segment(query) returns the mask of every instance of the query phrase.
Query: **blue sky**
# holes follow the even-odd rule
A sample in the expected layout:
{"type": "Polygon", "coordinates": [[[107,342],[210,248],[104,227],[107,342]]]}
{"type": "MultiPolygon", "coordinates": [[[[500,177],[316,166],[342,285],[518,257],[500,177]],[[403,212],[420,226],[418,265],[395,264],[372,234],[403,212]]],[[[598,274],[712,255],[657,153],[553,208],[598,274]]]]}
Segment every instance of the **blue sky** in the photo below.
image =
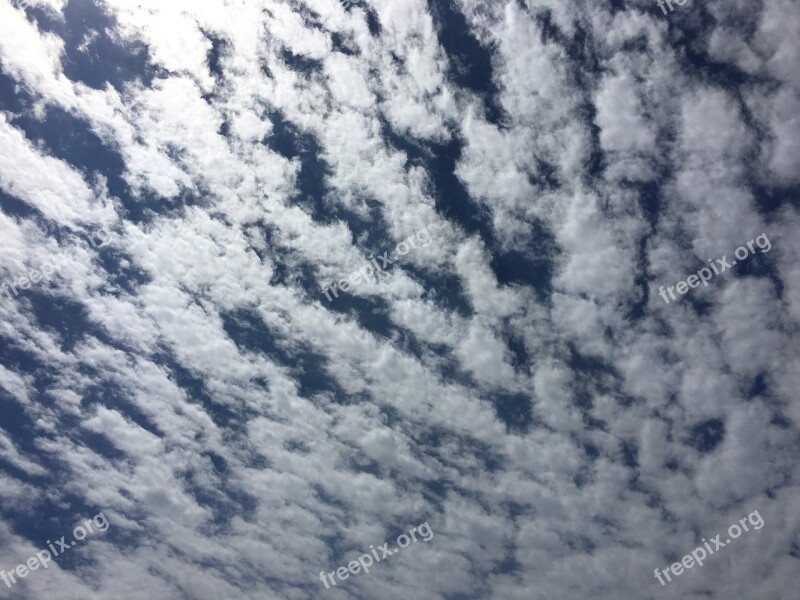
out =
{"type": "Polygon", "coordinates": [[[0,568],[6,573],[101,511],[111,525],[10,587],[0,583],[0,598],[193,599],[417,598],[434,600],[790,598],[796,588],[800,541],[798,470],[800,322],[800,10],[792,0],[692,1],[665,13],[654,0],[361,0],[346,8],[337,0],[139,0],[0,0],[0,550],[0,568]],[[327,590],[318,578],[426,521],[435,536],[327,590]],[[662,587],[654,575],[755,510],[765,524],[662,587]],[[408,239],[417,241],[389,267],[342,286],[350,275],[408,239]],[[677,283],[738,250],[736,265],[683,293],[677,283]],[[333,283],[347,289],[329,301],[324,290],[333,283]]]}

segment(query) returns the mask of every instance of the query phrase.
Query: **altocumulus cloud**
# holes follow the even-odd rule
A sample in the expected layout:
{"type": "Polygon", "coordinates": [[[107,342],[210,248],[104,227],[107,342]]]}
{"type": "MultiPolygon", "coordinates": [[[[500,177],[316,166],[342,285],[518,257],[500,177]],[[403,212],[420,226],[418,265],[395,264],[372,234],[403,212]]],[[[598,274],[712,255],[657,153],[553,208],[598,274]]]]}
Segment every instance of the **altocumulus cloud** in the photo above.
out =
{"type": "Polygon", "coordinates": [[[0,592],[8,598],[249,599],[359,598],[494,599],[788,598],[796,587],[800,542],[798,499],[800,226],[800,12],[793,0],[691,2],[665,15],[654,0],[250,0],[242,1],[0,0],[0,281],[17,281],[49,263],[60,265],[48,277],[0,297],[0,564],[7,572],[101,511],[111,526],[0,592]],[[396,540],[416,523],[428,523],[435,537],[326,590],[319,580],[382,540],[396,540]],[[662,302],[657,287],[677,281],[763,232],[772,245],[673,303],[662,302]],[[765,525],[663,587],[652,573],[671,564],[755,510],[765,525]],[[379,276],[365,279],[328,302],[322,291],[427,227],[436,233],[379,276]],[[86,237],[103,230],[108,243],[87,245],[86,237]]]}

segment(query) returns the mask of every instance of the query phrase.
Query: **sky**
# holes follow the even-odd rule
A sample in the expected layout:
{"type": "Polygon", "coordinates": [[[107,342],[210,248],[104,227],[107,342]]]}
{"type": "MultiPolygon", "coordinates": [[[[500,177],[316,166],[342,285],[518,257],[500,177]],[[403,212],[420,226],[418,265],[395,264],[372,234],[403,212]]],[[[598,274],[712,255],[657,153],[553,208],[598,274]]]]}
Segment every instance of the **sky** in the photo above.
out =
{"type": "Polygon", "coordinates": [[[424,600],[796,599],[800,566],[800,39],[798,0],[577,0],[0,0],[0,598],[12,600],[267,600],[413,598],[424,600]]]}

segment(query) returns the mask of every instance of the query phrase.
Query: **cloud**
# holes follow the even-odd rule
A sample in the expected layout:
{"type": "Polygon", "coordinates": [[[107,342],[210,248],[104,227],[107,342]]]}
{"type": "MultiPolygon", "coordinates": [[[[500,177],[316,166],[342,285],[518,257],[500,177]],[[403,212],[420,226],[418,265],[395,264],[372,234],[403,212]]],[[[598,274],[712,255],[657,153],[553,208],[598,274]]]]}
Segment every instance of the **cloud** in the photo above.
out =
{"type": "Polygon", "coordinates": [[[10,281],[56,257],[64,264],[56,276],[16,296],[0,295],[0,408],[7,417],[0,432],[0,531],[7,542],[0,556],[7,569],[102,509],[112,527],[12,590],[18,596],[130,598],[318,598],[319,576],[427,520],[436,537],[323,593],[360,599],[407,594],[428,598],[639,598],[656,584],[651,574],[748,511],[760,510],[766,529],[661,591],[667,597],[779,597],[793,585],[796,493],[798,268],[795,136],[797,19],[785,1],[692,3],[667,16],[649,3],[503,2],[460,0],[445,6],[413,0],[361,2],[345,11],[339,2],[160,3],[107,1],[96,3],[37,2],[25,10],[0,3],[0,224],[4,241],[0,277],[10,281]],[[667,306],[657,293],[764,232],[774,246],[667,306]],[[376,278],[329,302],[321,291],[427,226],[432,238],[376,278]],[[111,243],[94,249],[82,240],[102,225],[113,232],[111,243]]]}

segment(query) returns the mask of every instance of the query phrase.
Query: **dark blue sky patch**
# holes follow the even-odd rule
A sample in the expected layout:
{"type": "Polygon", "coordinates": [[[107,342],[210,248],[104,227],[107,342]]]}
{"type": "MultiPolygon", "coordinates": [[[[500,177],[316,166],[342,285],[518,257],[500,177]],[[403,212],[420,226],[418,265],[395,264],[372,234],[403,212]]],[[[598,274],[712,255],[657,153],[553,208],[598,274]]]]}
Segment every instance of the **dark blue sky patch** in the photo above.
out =
{"type": "MultiPolygon", "coordinates": [[[[37,437],[34,423],[19,402],[4,389],[0,387],[0,414],[4,415],[0,428],[6,431],[12,440],[22,452],[29,454],[36,455],[40,453],[35,444],[37,437]]],[[[0,338],[0,359],[5,367],[20,374],[35,374],[35,370],[30,370],[27,365],[33,363],[29,358],[26,362],[26,368],[23,372],[17,365],[22,361],[18,360],[13,362],[5,360],[10,353],[5,338],[0,338]]],[[[20,354],[15,349],[14,354],[20,354]]]]}
{"type": "Polygon", "coordinates": [[[120,297],[125,294],[136,295],[140,287],[153,281],[150,274],[137,268],[133,259],[119,252],[102,251],[97,254],[96,258],[106,272],[109,282],[113,288],[104,290],[104,294],[115,297],[120,297]],[[128,264],[123,264],[126,260],[128,264]]]}
{"type": "Polygon", "coordinates": [[[325,181],[330,169],[321,157],[322,150],[314,136],[301,131],[278,112],[270,112],[269,117],[273,124],[272,135],[264,142],[269,148],[289,159],[299,158],[301,166],[297,179],[296,192],[293,200],[313,217],[315,221],[324,224],[329,224],[341,218],[341,212],[331,203],[325,203],[327,188],[325,181]]]}
{"type": "Polygon", "coordinates": [[[141,410],[134,402],[129,399],[126,391],[118,386],[111,382],[102,380],[103,372],[89,367],[83,367],[79,369],[86,374],[94,381],[98,382],[83,393],[83,407],[88,408],[92,411],[98,406],[102,406],[110,410],[114,410],[121,413],[126,418],[145,430],[157,437],[161,438],[165,435],[159,428],[157,423],[152,422],[150,417],[141,410]]]}
{"type": "Polygon", "coordinates": [[[464,185],[455,173],[456,165],[461,156],[464,145],[463,141],[454,139],[445,144],[431,144],[426,147],[426,153],[421,152],[418,147],[403,141],[402,137],[390,134],[390,142],[404,151],[412,158],[420,160],[426,167],[433,183],[436,210],[447,219],[454,222],[470,235],[479,235],[489,249],[495,247],[493,226],[487,209],[473,200],[464,185]]]}
{"type": "Polygon", "coordinates": [[[297,3],[292,6],[292,10],[301,17],[305,26],[311,29],[322,31],[325,32],[321,15],[314,9],[312,3],[297,3]]]}
{"type": "Polygon", "coordinates": [[[772,217],[785,206],[800,208],[800,186],[791,186],[785,187],[772,185],[772,187],[754,182],[750,182],[750,187],[754,197],[756,207],[763,216],[768,217],[772,217]]]}
{"type": "Polygon", "coordinates": [[[295,289],[299,286],[311,300],[319,298],[321,286],[317,279],[316,266],[304,258],[292,249],[281,246],[276,238],[276,228],[272,225],[259,222],[257,226],[259,230],[263,234],[269,248],[266,252],[260,248],[251,247],[252,251],[257,255],[262,262],[267,261],[272,263],[273,270],[269,282],[271,286],[284,286],[295,289]]]}
{"type": "Polygon", "coordinates": [[[642,33],[641,35],[627,40],[621,45],[621,51],[627,53],[631,53],[646,54],[650,48],[650,43],[646,34],[642,33]]]}
{"type": "Polygon", "coordinates": [[[479,385],[472,373],[465,371],[460,360],[452,351],[450,347],[442,346],[439,355],[438,374],[442,382],[450,383],[467,388],[477,388],[479,385]]]}
{"type": "Polygon", "coordinates": [[[483,47],[471,32],[465,16],[456,9],[456,4],[443,0],[429,0],[429,6],[437,27],[439,41],[449,58],[449,69],[448,76],[458,85],[469,89],[484,98],[485,116],[490,123],[500,126],[504,113],[498,99],[499,91],[493,80],[492,49],[483,47]]]}
{"type": "Polygon", "coordinates": [[[321,60],[312,58],[295,53],[286,48],[281,51],[281,56],[283,60],[291,70],[306,76],[311,76],[317,73],[322,73],[323,69],[323,63],[321,60]]]}
{"type": "Polygon", "coordinates": [[[15,113],[21,112],[31,107],[33,103],[33,99],[22,84],[20,84],[3,70],[3,64],[0,60],[0,111],[9,111],[15,113]]]}
{"type": "MultiPolygon", "coordinates": [[[[698,294],[688,294],[680,299],[682,301],[688,303],[696,314],[701,317],[709,317],[712,313],[715,305],[709,300],[704,298],[698,294]]],[[[660,296],[658,300],[662,300],[660,296]]]]}
{"type": "Polygon", "coordinates": [[[382,467],[380,463],[364,455],[359,449],[352,452],[343,462],[345,469],[354,473],[371,475],[379,480],[383,480],[391,478],[391,468],[387,467],[382,467]]]}
{"type": "Polygon", "coordinates": [[[592,181],[598,179],[602,178],[607,166],[607,161],[600,140],[600,127],[596,124],[597,114],[596,108],[587,95],[582,103],[578,106],[577,113],[583,120],[587,129],[590,134],[590,148],[586,165],[585,173],[582,178],[587,185],[591,185],[592,181]]]}
{"type": "Polygon", "coordinates": [[[613,15],[621,12],[627,11],[626,0],[607,0],[610,9],[613,15]]]}
{"type": "Polygon", "coordinates": [[[554,261],[559,252],[551,236],[533,234],[529,248],[494,253],[490,264],[500,285],[518,284],[525,285],[532,288],[541,302],[549,302],[552,295],[552,279],[554,272],[554,261]]]}
{"type": "Polygon", "coordinates": [[[31,12],[41,31],[56,34],[64,40],[64,55],[62,59],[62,66],[65,76],[73,81],[82,83],[95,89],[104,89],[109,84],[121,92],[127,83],[139,79],[148,87],[155,76],[163,74],[163,69],[150,64],[148,48],[140,42],[125,42],[125,46],[119,46],[112,32],[117,28],[116,19],[92,0],[69,0],[63,11],[64,20],[56,19],[48,11],[36,10],[31,12]],[[84,51],[78,49],[85,44],[84,51]]]}
{"type": "MultiPolygon", "coordinates": [[[[419,141],[407,135],[403,135],[395,131],[389,122],[384,116],[380,117],[381,129],[381,137],[387,144],[405,153],[406,157],[405,167],[407,171],[411,165],[426,167],[433,154],[427,146],[427,143],[419,141]]],[[[396,61],[402,61],[402,59],[395,57],[396,61]]]]}
{"type": "Polygon", "coordinates": [[[635,441],[631,440],[622,440],[620,443],[620,449],[624,464],[631,469],[638,469],[639,465],[638,458],[638,447],[635,441]]]}
{"type": "Polygon", "coordinates": [[[702,453],[708,453],[713,451],[724,439],[726,430],[724,422],[720,419],[710,419],[692,427],[689,432],[687,443],[702,453]]]}
{"type": "MultiPolygon", "coordinates": [[[[595,476],[591,468],[587,466],[582,466],[578,471],[572,478],[572,481],[576,488],[581,489],[587,485],[595,481],[595,476]]],[[[586,450],[584,447],[584,453],[586,450]]]]}
{"type": "Polygon", "coordinates": [[[211,43],[211,47],[206,55],[210,73],[219,81],[224,75],[221,63],[223,55],[229,47],[229,41],[206,31],[202,32],[211,43]]]}
{"type": "Polygon", "coordinates": [[[336,207],[336,213],[340,219],[346,222],[352,234],[354,244],[363,252],[366,262],[371,257],[381,256],[385,251],[390,251],[390,255],[397,243],[392,237],[390,227],[382,211],[383,206],[377,201],[372,199],[363,200],[369,215],[366,219],[342,208],[336,207]]]}
{"type": "Polygon", "coordinates": [[[466,471],[458,456],[463,455],[476,458],[481,464],[480,470],[494,473],[501,470],[504,463],[503,457],[495,453],[490,446],[468,434],[445,429],[437,425],[420,428],[414,427],[406,429],[406,433],[414,439],[416,443],[410,447],[411,454],[421,461],[426,462],[428,457],[423,455],[423,451],[428,455],[434,455],[446,465],[458,471],[463,476],[474,475],[471,468],[466,471]],[[443,446],[446,442],[457,449],[452,452],[443,452],[443,446]],[[452,455],[456,456],[455,462],[452,455]]]}
{"type": "MultiPolygon", "coordinates": [[[[335,509],[334,513],[338,512],[343,514],[348,512],[348,506],[343,502],[328,492],[322,485],[315,483],[309,483],[309,487],[311,487],[318,499],[323,503],[329,505],[335,509]]],[[[341,534],[337,532],[334,536],[325,536],[326,540],[330,542],[336,542],[342,539],[341,534]]],[[[326,515],[324,513],[319,516],[324,520],[326,519],[326,515]]],[[[333,525],[334,521],[330,521],[328,524],[333,525]]]]}
{"type": "Polygon", "coordinates": [[[148,87],[157,71],[150,66],[148,49],[144,44],[137,42],[119,46],[111,33],[117,28],[116,19],[92,0],[69,0],[64,10],[64,22],[58,21],[39,22],[42,30],[54,32],[65,40],[65,51],[62,65],[65,76],[73,81],[82,83],[95,89],[104,89],[108,83],[121,92],[127,83],[140,78],[148,87]],[[79,49],[82,44],[87,44],[84,52],[79,49]]]}
{"type": "Polygon", "coordinates": [[[646,310],[649,303],[650,287],[650,281],[648,277],[648,270],[647,237],[642,237],[637,244],[637,267],[634,280],[634,286],[638,289],[639,297],[626,305],[626,319],[635,322],[641,321],[647,314],[646,310]]]}
{"type": "Polygon", "coordinates": [[[298,385],[298,393],[303,397],[310,398],[320,393],[331,394],[339,403],[346,404],[352,400],[327,371],[327,359],[314,351],[305,344],[294,340],[284,340],[275,335],[255,311],[238,310],[233,312],[221,315],[225,331],[238,346],[250,352],[264,355],[277,364],[290,370],[292,378],[298,385]]]}
{"type": "Polygon", "coordinates": [[[534,12],[533,19],[536,23],[540,32],[540,39],[543,44],[556,44],[562,47],[568,46],[571,42],[570,38],[563,32],[553,17],[551,8],[540,8],[534,12]]]}
{"type": "Polygon", "coordinates": [[[532,516],[532,504],[511,500],[502,500],[500,505],[509,518],[515,521],[521,517],[525,517],[532,516]]]}
{"type": "MultiPolygon", "coordinates": [[[[0,473],[5,473],[18,480],[26,482],[37,487],[45,486],[50,474],[40,475],[30,475],[24,470],[18,467],[12,462],[4,458],[0,457],[0,473]]],[[[9,435],[9,432],[4,432],[0,427],[0,433],[5,434],[8,438],[13,439],[15,435],[9,435]]],[[[0,398],[0,411],[6,408],[5,403],[0,398]]]]}
{"type": "Polygon", "coordinates": [[[777,411],[771,416],[769,423],[781,429],[786,430],[790,430],[792,427],[792,421],[778,411],[783,411],[783,407],[774,409],[777,411]]]}
{"type": "Polygon", "coordinates": [[[507,433],[523,434],[527,434],[533,421],[532,403],[530,398],[526,394],[510,393],[497,393],[492,395],[491,400],[497,416],[505,425],[507,433]]]}
{"type": "MultiPolygon", "coordinates": [[[[405,59],[400,56],[392,50],[390,50],[388,55],[392,58],[392,63],[396,66],[398,70],[405,70],[405,66],[406,62],[405,59]]],[[[383,124],[386,121],[381,117],[380,117],[383,124]]]]}
{"type": "MultiPolygon", "coordinates": [[[[55,492],[52,496],[41,494],[31,498],[38,517],[31,520],[28,506],[22,511],[16,511],[12,505],[6,505],[4,515],[12,530],[28,539],[37,547],[46,547],[45,541],[59,539],[62,534],[70,537],[76,520],[90,518],[98,513],[99,509],[84,503],[82,497],[71,495],[63,491],[66,482],[62,481],[69,471],[59,462],[59,458],[39,449],[37,443],[43,435],[16,401],[11,399],[4,390],[0,389],[0,410],[3,415],[3,428],[18,449],[42,465],[49,472],[43,476],[29,476],[15,469],[11,474],[21,480],[43,489],[53,488],[55,492]]],[[[53,441],[66,437],[95,441],[87,447],[96,451],[108,442],[81,435],[86,432],[80,429],[78,420],[61,423],[62,430],[52,436],[53,441]]],[[[24,372],[36,376],[38,383],[37,387],[43,387],[47,369],[44,364],[36,368],[25,368],[24,372]]],[[[0,361],[9,368],[13,368],[13,361],[6,361],[7,345],[3,343],[0,347],[0,361]]],[[[69,569],[74,563],[67,561],[63,566],[69,569]]],[[[35,402],[44,398],[34,398],[35,402]]],[[[52,398],[46,401],[52,404],[52,398]]],[[[17,356],[22,353],[14,351],[17,356]]]]}
{"type": "Polygon", "coordinates": [[[590,135],[590,147],[583,180],[587,185],[591,185],[592,181],[601,177],[606,167],[606,160],[600,141],[600,128],[596,123],[597,111],[593,101],[592,91],[596,86],[596,76],[602,72],[601,62],[596,53],[596,42],[579,23],[575,23],[575,32],[572,38],[563,33],[553,20],[549,10],[539,14],[540,23],[548,23],[543,29],[543,42],[548,42],[551,38],[557,41],[569,59],[567,66],[570,77],[583,92],[582,99],[578,104],[576,113],[583,122],[590,135]]]}
{"type": "Polygon", "coordinates": [[[389,304],[386,299],[376,296],[357,296],[337,290],[339,297],[328,302],[327,297],[323,296],[322,302],[325,307],[335,312],[346,315],[356,320],[361,327],[380,337],[387,338],[396,330],[396,326],[391,320],[389,304]]]}
{"type": "Polygon", "coordinates": [[[292,376],[298,385],[298,394],[304,398],[311,398],[319,394],[331,394],[340,404],[346,404],[354,398],[340,387],[336,380],[327,370],[328,362],[327,358],[304,347],[301,357],[295,358],[294,362],[290,363],[292,367],[292,376]]]}
{"type": "MultiPolygon", "coordinates": [[[[518,551],[517,543],[511,542],[505,545],[505,554],[496,562],[492,572],[494,574],[521,574],[524,567],[522,563],[515,558],[518,551]]],[[[485,593],[490,593],[490,586],[488,580],[484,580],[482,587],[486,590],[485,593]]]]}
{"type": "Polygon", "coordinates": [[[203,452],[203,456],[208,458],[213,466],[215,475],[220,476],[226,475],[230,473],[229,467],[227,461],[221,456],[212,451],[203,452]]]}
{"type": "Polygon", "coordinates": [[[651,231],[639,240],[637,250],[637,267],[634,285],[639,289],[639,298],[628,306],[626,317],[636,323],[648,315],[646,310],[649,303],[650,285],[648,270],[648,243],[658,224],[659,214],[661,210],[661,199],[660,186],[652,182],[623,182],[623,186],[637,190],[641,211],[651,226],[651,231]]]}
{"type": "MultiPolygon", "coordinates": [[[[310,301],[319,301],[326,309],[353,317],[364,327],[376,334],[384,337],[388,336],[394,327],[389,316],[388,304],[384,299],[377,296],[357,296],[333,287],[338,281],[318,279],[314,265],[304,261],[292,251],[283,248],[276,242],[274,228],[270,225],[261,223],[260,227],[266,238],[270,249],[269,258],[275,265],[270,285],[282,285],[293,288],[301,287],[310,301]]],[[[379,227],[365,235],[368,241],[382,234],[379,227]]],[[[349,273],[343,273],[340,278],[345,279],[349,278],[349,273]]],[[[262,251],[256,250],[260,258],[264,258],[262,251]]],[[[351,225],[360,221],[353,220],[351,225]]]]}
{"type": "Polygon", "coordinates": [[[315,155],[319,151],[319,147],[314,137],[309,134],[305,134],[299,130],[278,111],[268,113],[269,118],[273,125],[272,134],[266,141],[268,147],[289,159],[295,158],[312,151],[315,155]]]}
{"type": "Polygon", "coordinates": [[[378,16],[376,12],[371,8],[366,8],[366,15],[368,28],[373,38],[378,38],[382,33],[382,27],[378,16]]]}
{"type": "MultiPolygon", "coordinates": [[[[127,453],[117,448],[107,435],[90,431],[80,428],[79,422],[74,422],[75,428],[70,432],[69,437],[75,441],[77,445],[88,448],[111,464],[124,464],[129,458],[127,453]]],[[[62,425],[66,427],[68,420],[66,419],[62,419],[62,425]]]]}
{"type": "Polygon", "coordinates": [[[40,31],[48,33],[55,33],[60,36],[60,31],[63,31],[63,21],[59,18],[59,14],[41,7],[31,6],[25,9],[26,18],[37,26],[40,31]]]}
{"type": "Polygon", "coordinates": [[[122,205],[121,218],[131,221],[138,225],[148,225],[154,223],[161,217],[170,216],[178,220],[186,219],[186,207],[201,206],[209,210],[213,202],[213,196],[206,189],[192,189],[182,188],[177,196],[167,199],[150,190],[141,190],[139,196],[135,197],[128,195],[121,197],[122,205]]]}
{"type": "Polygon", "coordinates": [[[660,186],[654,182],[624,182],[622,187],[631,188],[638,192],[639,205],[644,216],[650,224],[652,228],[657,228],[659,220],[659,215],[661,211],[662,201],[660,186]]]}
{"type": "Polygon", "coordinates": [[[168,352],[163,350],[151,357],[153,361],[168,371],[170,381],[185,391],[188,402],[199,405],[218,428],[223,429],[237,430],[244,426],[247,420],[256,416],[247,407],[223,403],[215,399],[209,391],[204,380],[183,366],[168,352]]]}
{"type": "Polygon", "coordinates": [[[259,452],[251,451],[249,453],[243,456],[241,459],[243,466],[248,469],[260,471],[267,470],[274,468],[274,462],[259,452]]]}
{"type": "Polygon", "coordinates": [[[583,449],[587,457],[593,460],[599,457],[599,452],[596,446],[589,442],[583,443],[583,449]]]}
{"type": "Polygon", "coordinates": [[[463,282],[459,276],[450,272],[438,272],[434,273],[411,264],[402,265],[402,268],[426,290],[426,298],[433,301],[437,306],[446,312],[454,312],[465,319],[474,316],[474,310],[463,286],[463,282]]]}
{"type": "Polygon", "coordinates": [[[707,85],[724,89],[742,88],[752,83],[770,83],[767,78],[753,76],[740,69],[735,64],[716,62],[703,50],[699,50],[687,44],[683,56],[688,64],[687,67],[696,69],[693,74],[703,80],[707,85]]]}
{"type": "Polygon", "coordinates": [[[608,433],[608,423],[605,421],[594,417],[590,411],[587,410],[582,413],[582,421],[587,431],[596,430],[600,430],[608,433]]]}
{"type": "Polygon", "coordinates": [[[89,173],[98,172],[107,177],[109,190],[113,195],[123,198],[127,197],[128,187],[123,178],[126,163],[116,149],[109,148],[91,129],[90,124],[57,107],[49,106],[44,120],[40,121],[26,115],[15,118],[11,123],[23,130],[28,139],[43,144],[50,155],[63,161],[84,172],[85,178],[89,173]]]}
{"type": "Polygon", "coordinates": [[[361,53],[357,45],[345,38],[339,32],[331,32],[332,46],[335,52],[339,52],[348,56],[359,56],[361,53]]]}
{"type": "Polygon", "coordinates": [[[394,325],[389,342],[400,352],[412,356],[419,361],[424,362],[429,362],[425,359],[439,359],[445,350],[439,345],[431,345],[422,341],[409,330],[398,325],[394,325]]]}
{"type": "Polygon", "coordinates": [[[533,187],[540,186],[551,190],[555,190],[559,188],[561,184],[557,166],[539,157],[534,157],[535,166],[532,170],[526,166],[526,171],[528,174],[528,181],[533,187]]]}
{"type": "MultiPolygon", "coordinates": [[[[772,276],[771,278],[779,282],[780,278],[774,264],[773,256],[771,252],[764,253],[757,245],[757,243],[753,243],[755,253],[750,253],[747,243],[753,241],[756,236],[752,236],[751,239],[741,238],[741,245],[747,252],[747,257],[741,260],[734,256],[735,248],[734,251],[727,255],[730,262],[736,261],[736,265],[732,269],[731,273],[736,277],[751,277],[772,276]]],[[[774,250],[775,245],[770,238],[770,241],[774,250]]],[[[739,253],[744,256],[744,251],[739,253]]]]}
{"type": "MultiPolygon", "coordinates": [[[[26,505],[24,511],[17,512],[10,503],[4,509],[4,518],[14,532],[30,541],[35,548],[48,549],[48,540],[59,550],[59,546],[54,542],[64,536],[68,546],[73,539],[72,535],[75,527],[82,522],[97,515],[102,509],[85,503],[82,497],[65,492],[63,487],[53,488],[53,495],[40,494],[30,500],[35,510],[36,518],[32,518],[30,513],[31,505],[26,505]]],[[[71,547],[52,560],[58,563],[59,568],[69,571],[86,562],[80,547],[91,543],[94,538],[101,538],[113,533],[113,526],[103,532],[98,530],[88,535],[85,540],[76,542],[75,547],[71,547]]],[[[20,563],[24,562],[20,557],[20,563]]]]}
{"type": "Polygon", "coordinates": [[[597,546],[588,536],[568,534],[564,534],[572,537],[568,537],[564,540],[568,546],[578,554],[590,554],[596,550],[597,546]]]}
{"type": "Polygon", "coordinates": [[[43,329],[54,331],[58,336],[62,350],[71,351],[77,343],[85,339],[87,335],[96,333],[99,338],[102,334],[89,318],[86,308],[80,303],[65,297],[46,295],[32,288],[21,293],[28,302],[32,313],[39,327],[43,329]]]}
{"type": "MultiPolygon", "coordinates": [[[[753,76],[738,68],[735,64],[717,62],[708,55],[710,37],[718,25],[717,19],[702,2],[692,2],[691,10],[679,9],[672,12],[664,20],[667,25],[667,32],[670,45],[674,48],[681,48],[682,51],[674,54],[684,69],[689,72],[703,84],[730,90],[743,87],[749,84],[768,83],[768,79],[761,76],[753,76]]],[[[657,15],[663,15],[662,11],[658,8],[657,15]]]]}
{"type": "Polygon", "coordinates": [[[760,372],[753,380],[747,394],[748,399],[752,399],[769,393],[769,386],[766,372],[760,372]]]}
{"type": "Polygon", "coordinates": [[[530,375],[533,366],[530,355],[525,345],[524,338],[515,332],[509,327],[504,327],[503,334],[503,340],[511,356],[511,363],[515,370],[524,375],[530,375]]]}
{"type": "Polygon", "coordinates": [[[245,491],[238,485],[235,479],[230,477],[227,471],[218,469],[217,465],[225,461],[220,457],[213,455],[209,457],[214,470],[212,474],[205,470],[198,472],[193,468],[179,475],[188,491],[200,505],[208,509],[212,514],[210,525],[211,532],[218,533],[225,529],[235,516],[246,521],[253,518],[256,513],[258,505],[258,499],[245,491]]]}
{"type": "Polygon", "coordinates": [[[600,358],[581,353],[571,341],[568,345],[570,352],[567,362],[570,369],[575,375],[572,384],[571,389],[575,403],[584,413],[584,419],[590,419],[586,423],[590,428],[593,424],[599,427],[600,423],[595,423],[589,412],[593,406],[593,398],[600,394],[611,394],[615,392],[621,378],[616,370],[600,358]]]}
{"type": "Polygon", "coordinates": [[[570,356],[568,360],[569,367],[574,371],[585,374],[598,376],[598,381],[600,381],[599,377],[604,376],[619,377],[619,375],[613,367],[600,358],[581,353],[573,343],[569,344],[570,352],[570,356]]]}
{"type": "Polygon", "coordinates": [[[267,78],[274,79],[274,75],[268,64],[264,58],[260,58],[258,63],[260,72],[267,78]]]}
{"type": "MultiPolygon", "coordinates": [[[[282,249],[273,238],[274,234],[272,226],[261,223],[261,228],[265,235],[271,251],[269,257],[275,266],[270,285],[283,285],[294,288],[299,285],[311,301],[318,301],[327,309],[354,318],[360,326],[381,337],[388,337],[399,328],[391,322],[389,306],[385,299],[375,295],[363,296],[352,294],[330,286],[336,285],[337,281],[319,280],[313,265],[301,261],[293,252],[282,249]]],[[[382,227],[377,227],[370,232],[359,220],[351,220],[350,225],[359,224],[354,236],[364,231],[367,242],[373,241],[380,247],[388,247],[388,243],[378,244],[376,238],[383,234],[382,227]]],[[[349,273],[343,273],[340,278],[345,279],[349,278],[349,273]]],[[[334,211],[340,214],[344,211],[334,211]]]]}
{"type": "Polygon", "coordinates": [[[287,440],[283,445],[283,447],[287,452],[299,454],[304,456],[310,454],[311,448],[302,440],[287,440]]]}
{"type": "Polygon", "coordinates": [[[240,347],[248,351],[263,354],[277,358],[282,362],[288,362],[292,357],[287,350],[281,344],[281,340],[270,331],[257,312],[244,309],[240,309],[229,313],[224,313],[220,315],[223,322],[223,327],[226,333],[240,347]]]}
{"type": "Polygon", "coordinates": [[[446,479],[432,479],[430,480],[419,480],[409,487],[414,490],[419,492],[431,506],[431,513],[443,514],[445,511],[445,503],[450,491],[450,486],[446,479]]]}
{"type": "Polygon", "coordinates": [[[301,167],[297,179],[297,192],[293,199],[301,207],[318,223],[329,224],[339,221],[346,222],[354,238],[362,247],[366,257],[370,251],[380,253],[395,246],[388,226],[381,210],[382,206],[378,201],[369,198],[363,199],[363,206],[369,215],[366,219],[362,216],[328,199],[329,192],[325,179],[331,174],[329,165],[321,158],[322,149],[314,136],[301,131],[278,112],[268,114],[273,124],[272,135],[263,142],[272,150],[291,160],[298,157],[301,167]]]}
{"type": "MultiPolygon", "coordinates": [[[[67,437],[82,442],[89,448],[101,454],[113,455],[117,458],[123,458],[116,449],[108,446],[108,440],[98,438],[81,428],[81,422],[77,417],[61,414],[59,429],[55,434],[43,433],[35,424],[24,409],[4,391],[0,388],[0,410],[3,416],[3,423],[2,427],[18,449],[37,462],[48,472],[42,476],[30,476],[15,469],[13,475],[23,481],[39,486],[62,486],[65,474],[69,472],[60,461],[59,457],[41,449],[38,444],[46,437],[56,441],[67,437]]],[[[48,366],[30,361],[35,367],[27,367],[22,372],[34,376],[38,395],[34,394],[32,400],[42,404],[52,410],[58,411],[58,400],[43,393],[44,388],[57,384],[54,380],[55,375],[48,366]]],[[[6,350],[7,346],[3,344],[0,359],[7,368],[17,370],[15,366],[23,353],[15,350],[6,350]],[[18,360],[9,361],[6,356],[10,351],[18,360]]],[[[43,512],[40,521],[65,513],[70,507],[60,507],[56,512],[43,512]]],[[[32,535],[26,524],[21,522],[22,531],[32,535]]],[[[37,497],[35,501],[47,504],[48,500],[37,497]]],[[[23,521],[30,516],[22,515],[23,521]]],[[[87,517],[94,514],[84,513],[87,517]]]]}
{"type": "MultiPolygon", "coordinates": [[[[87,336],[91,335],[113,347],[128,351],[133,349],[125,347],[123,342],[109,336],[102,327],[93,323],[89,318],[85,307],[80,303],[59,295],[50,295],[42,288],[48,284],[44,281],[32,283],[30,289],[26,290],[19,289],[19,299],[25,303],[41,328],[56,332],[64,350],[70,350],[87,336]]],[[[41,271],[41,267],[37,266],[37,270],[41,271]]]]}
{"type": "Polygon", "coordinates": [[[0,209],[8,216],[20,219],[27,219],[36,221],[45,232],[48,226],[45,222],[44,216],[34,207],[13,196],[8,194],[0,187],[0,209]]]}
{"type": "Polygon", "coordinates": [[[283,252],[279,251],[269,255],[269,259],[273,264],[273,272],[269,282],[270,286],[283,286],[290,288],[300,286],[310,298],[317,299],[319,292],[319,286],[315,277],[314,266],[308,262],[300,261],[298,256],[291,251],[283,252]]]}
{"type": "Polygon", "coordinates": [[[616,536],[619,532],[619,525],[609,516],[605,516],[600,514],[592,515],[592,522],[596,524],[600,530],[601,534],[604,536],[616,536]]]}
{"type": "Polygon", "coordinates": [[[797,559],[800,559],[800,541],[793,540],[792,543],[789,553],[791,556],[797,559]]]}

